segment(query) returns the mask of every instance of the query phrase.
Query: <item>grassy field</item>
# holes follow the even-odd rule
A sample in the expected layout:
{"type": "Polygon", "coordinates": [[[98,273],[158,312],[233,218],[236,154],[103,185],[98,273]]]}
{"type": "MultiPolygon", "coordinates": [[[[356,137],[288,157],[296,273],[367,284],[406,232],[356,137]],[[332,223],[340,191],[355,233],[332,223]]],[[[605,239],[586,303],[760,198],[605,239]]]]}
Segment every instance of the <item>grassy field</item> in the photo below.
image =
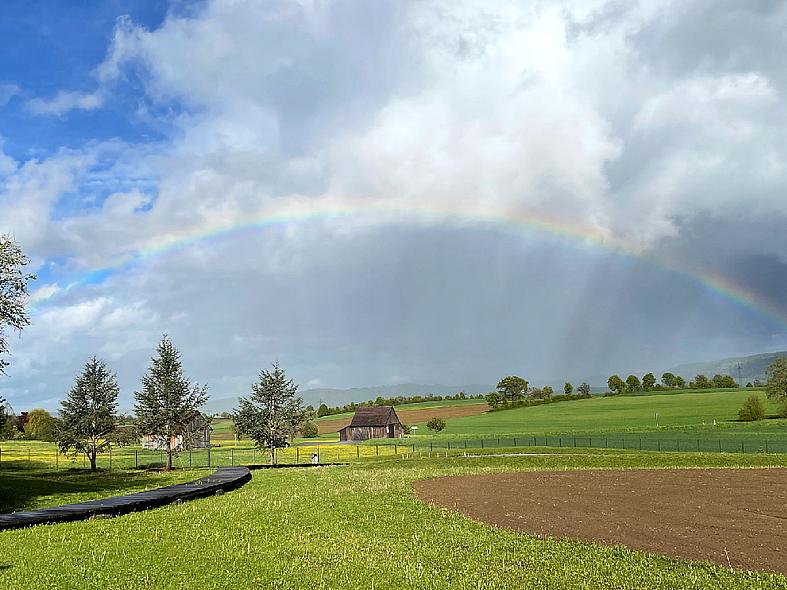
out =
{"type": "MultiPolygon", "coordinates": [[[[742,434],[756,436],[763,434],[787,436],[787,423],[783,420],[768,420],[750,423],[736,422],[738,411],[752,391],[722,391],[713,392],[601,397],[494,412],[451,420],[442,434],[452,436],[505,436],[511,434],[543,435],[548,434],[598,434],[628,432],[662,432],[666,431],[697,432],[715,435],[742,434]]],[[[778,408],[759,391],[754,393],[761,396],[768,412],[775,414],[778,408]]]]}
{"type": "Polygon", "coordinates": [[[436,476],[538,469],[787,465],[787,456],[647,453],[621,451],[576,453],[510,458],[389,459],[313,470],[258,471],[244,488],[219,496],[109,520],[86,521],[0,533],[0,587],[22,590],[43,588],[126,589],[235,588],[519,588],[562,589],[613,588],[650,589],[787,588],[787,578],[775,575],[743,572],[706,564],[675,561],[619,547],[606,548],[579,541],[546,539],[499,530],[442,509],[429,507],[415,500],[412,481],[436,476]]]}
{"type": "Polygon", "coordinates": [[[183,470],[167,473],[152,471],[119,471],[91,473],[83,470],[64,470],[55,472],[49,469],[43,470],[39,469],[11,470],[7,469],[0,471],[0,513],[40,508],[84,501],[145,490],[153,488],[192,480],[204,475],[204,471],[183,470]]]}

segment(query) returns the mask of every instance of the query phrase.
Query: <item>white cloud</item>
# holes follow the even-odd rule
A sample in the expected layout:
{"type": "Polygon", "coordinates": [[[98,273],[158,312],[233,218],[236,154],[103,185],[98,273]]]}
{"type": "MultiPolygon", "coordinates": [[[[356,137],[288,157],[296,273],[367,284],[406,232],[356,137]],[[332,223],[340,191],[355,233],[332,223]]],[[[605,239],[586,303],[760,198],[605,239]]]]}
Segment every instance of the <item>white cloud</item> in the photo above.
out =
{"type": "Polygon", "coordinates": [[[55,116],[60,116],[72,110],[94,110],[103,106],[104,102],[104,95],[100,92],[87,93],[61,90],[53,97],[49,99],[39,98],[33,98],[26,103],[26,108],[32,113],[36,115],[55,116]]]}

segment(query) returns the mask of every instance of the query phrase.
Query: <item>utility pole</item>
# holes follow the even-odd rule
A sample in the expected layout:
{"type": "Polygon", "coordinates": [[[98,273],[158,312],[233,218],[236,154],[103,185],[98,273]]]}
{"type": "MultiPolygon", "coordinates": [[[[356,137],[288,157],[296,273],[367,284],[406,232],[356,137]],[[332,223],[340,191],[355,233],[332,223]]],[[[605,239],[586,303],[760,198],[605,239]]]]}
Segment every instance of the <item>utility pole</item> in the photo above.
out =
{"type": "Polygon", "coordinates": [[[739,387],[743,387],[741,373],[742,373],[741,364],[739,363],[737,364],[738,378],[738,385],[739,387]]]}

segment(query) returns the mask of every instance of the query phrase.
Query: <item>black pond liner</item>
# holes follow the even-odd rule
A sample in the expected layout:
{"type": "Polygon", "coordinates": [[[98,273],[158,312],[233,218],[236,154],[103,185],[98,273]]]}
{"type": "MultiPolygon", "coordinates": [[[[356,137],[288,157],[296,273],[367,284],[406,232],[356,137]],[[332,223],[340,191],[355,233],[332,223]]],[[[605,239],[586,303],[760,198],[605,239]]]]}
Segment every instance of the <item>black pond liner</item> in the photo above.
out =
{"type": "Polygon", "coordinates": [[[79,503],[59,506],[45,509],[7,514],[0,514],[0,530],[16,529],[35,525],[84,520],[104,516],[119,516],[132,512],[154,508],[177,502],[186,501],[236,489],[242,486],[252,478],[248,467],[220,467],[210,475],[190,482],[157,488],[152,490],[79,503]]]}

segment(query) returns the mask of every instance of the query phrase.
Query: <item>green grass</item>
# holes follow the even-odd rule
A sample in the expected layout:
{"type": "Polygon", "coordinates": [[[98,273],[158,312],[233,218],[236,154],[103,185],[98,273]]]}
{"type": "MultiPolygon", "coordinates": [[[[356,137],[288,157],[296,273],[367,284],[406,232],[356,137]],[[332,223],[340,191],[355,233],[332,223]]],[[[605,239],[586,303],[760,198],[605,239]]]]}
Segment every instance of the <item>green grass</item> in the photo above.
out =
{"type": "Polygon", "coordinates": [[[445,510],[424,505],[414,498],[412,481],[435,476],[536,469],[786,465],[787,456],[667,454],[613,451],[543,457],[421,460],[396,459],[331,468],[255,472],[253,480],[242,489],[219,496],[109,520],[86,521],[0,533],[0,587],[17,589],[62,588],[106,589],[257,588],[424,588],[655,589],[787,588],[787,580],[783,576],[735,571],[707,564],[675,561],[620,547],[602,547],[580,541],[547,539],[499,530],[445,510]]]}
{"type": "MultiPolygon", "coordinates": [[[[544,435],[549,434],[598,434],[628,432],[655,432],[672,431],[704,433],[715,436],[719,433],[732,434],[787,436],[787,423],[783,420],[769,420],[752,423],[735,422],[738,411],[751,391],[738,390],[666,395],[662,394],[608,397],[601,397],[501,411],[449,420],[443,435],[496,437],[514,434],[544,435]],[[658,429],[656,425],[656,413],[658,413],[658,429]]],[[[760,392],[755,392],[763,397],[768,412],[775,414],[778,408],[760,392]]],[[[424,429],[419,429],[419,434],[424,434],[424,429]]]]}
{"type": "Polygon", "coordinates": [[[79,502],[140,491],[192,480],[204,475],[205,471],[177,471],[168,473],[137,471],[101,471],[94,473],[82,470],[66,470],[60,471],[30,469],[22,471],[12,470],[0,470],[0,513],[41,508],[79,502]]]}

